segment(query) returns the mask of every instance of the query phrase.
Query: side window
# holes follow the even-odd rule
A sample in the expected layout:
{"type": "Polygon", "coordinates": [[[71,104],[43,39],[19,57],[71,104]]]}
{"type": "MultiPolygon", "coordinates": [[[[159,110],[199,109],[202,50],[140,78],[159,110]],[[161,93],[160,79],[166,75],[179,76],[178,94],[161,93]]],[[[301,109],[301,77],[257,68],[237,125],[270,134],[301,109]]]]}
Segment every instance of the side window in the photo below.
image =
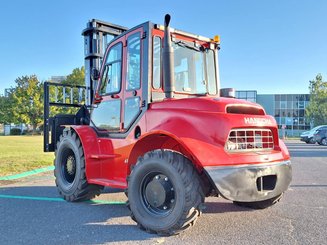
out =
{"type": "Polygon", "coordinates": [[[192,91],[196,91],[198,93],[203,93],[205,94],[207,89],[206,86],[205,76],[204,71],[205,71],[204,64],[203,54],[199,52],[198,52],[193,55],[195,70],[195,83],[191,84],[192,91]]]}
{"type": "Polygon", "coordinates": [[[207,50],[206,53],[206,62],[208,74],[207,73],[208,81],[208,90],[209,94],[213,95],[217,94],[216,83],[215,64],[214,50],[207,50]]]}
{"type": "Polygon", "coordinates": [[[127,51],[127,79],[126,90],[135,90],[140,88],[140,79],[141,59],[140,46],[141,42],[140,37],[141,39],[141,34],[142,33],[138,32],[134,34],[129,36],[127,40],[127,46],[128,44],[127,51]]]}
{"type": "Polygon", "coordinates": [[[125,100],[124,121],[124,129],[128,129],[132,123],[136,118],[138,115],[140,111],[140,97],[130,97],[125,100]]]}
{"type": "Polygon", "coordinates": [[[108,94],[118,93],[120,91],[121,87],[121,73],[122,64],[121,66],[122,60],[122,44],[118,43],[110,49],[109,53],[107,57],[101,82],[100,93],[101,95],[108,94]]]}
{"type": "Polygon", "coordinates": [[[174,63],[175,67],[174,67],[175,87],[176,91],[181,92],[189,92],[191,91],[189,79],[189,67],[187,58],[181,57],[179,56],[178,52],[176,52],[174,58],[174,63]]]}
{"type": "Polygon", "coordinates": [[[92,121],[98,129],[102,130],[115,131],[119,131],[120,129],[120,122],[121,120],[120,115],[121,101],[120,99],[116,99],[114,100],[110,100],[101,102],[98,106],[98,107],[93,110],[92,115],[92,121]]]}
{"type": "Polygon", "coordinates": [[[160,61],[161,55],[161,38],[156,36],[153,40],[153,75],[153,88],[155,89],[159,89],[161,86],[161,65],[160,61]]]}

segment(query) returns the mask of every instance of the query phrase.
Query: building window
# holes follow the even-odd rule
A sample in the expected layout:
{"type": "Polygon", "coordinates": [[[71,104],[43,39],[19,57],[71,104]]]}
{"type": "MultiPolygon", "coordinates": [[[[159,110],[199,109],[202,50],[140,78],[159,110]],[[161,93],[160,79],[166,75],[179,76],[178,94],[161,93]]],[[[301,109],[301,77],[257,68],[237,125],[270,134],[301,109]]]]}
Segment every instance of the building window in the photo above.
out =
{"type": "Polygon", "coordinates": [[[236,98],[241,99],[242,99],[252,102],[256,103],[257,99],[257,91],[253,90],[248,90],[250,91],[236,91],[236,98]]]}
{"type": "Polygon", "coordinates": [[[280,104],[280,108],[282,109],[286,109],[287,104],[286,101],[281,101],[280,104]]]}

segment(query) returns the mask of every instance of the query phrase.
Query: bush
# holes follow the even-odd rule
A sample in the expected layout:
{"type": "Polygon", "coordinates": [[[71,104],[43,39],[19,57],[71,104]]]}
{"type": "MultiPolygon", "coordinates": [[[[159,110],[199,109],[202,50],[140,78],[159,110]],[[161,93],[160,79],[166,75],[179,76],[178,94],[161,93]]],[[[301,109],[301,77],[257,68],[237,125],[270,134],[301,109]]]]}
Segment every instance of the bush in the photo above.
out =
{"type": "Polygon", "coordinates": [[[21,135],[22,131],[21,133],[21,129],[17,128],[14,128],[10,129],[10,135],[21,135]]]}

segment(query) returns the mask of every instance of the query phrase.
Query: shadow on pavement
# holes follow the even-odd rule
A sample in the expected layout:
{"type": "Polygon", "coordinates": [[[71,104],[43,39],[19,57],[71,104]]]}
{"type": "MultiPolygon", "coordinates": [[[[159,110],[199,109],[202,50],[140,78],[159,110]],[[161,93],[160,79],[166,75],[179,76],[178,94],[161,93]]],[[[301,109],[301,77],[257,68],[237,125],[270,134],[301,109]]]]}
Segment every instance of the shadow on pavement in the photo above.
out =
{"type": "MultiPolygon", "coordinates": [[[[226,202],[207,202],[205,203],[206,209],[202,212],[205,213],[215,213],[217,214],[222,213],[241,212],[249,211],[253,211],[253,209],[251,209],[239,206],[236,205],[231,202],[225,203],[226,202]]],[[[221,198],[217,198],[217,201],[220,200],[221,200],[221,198]]]]}

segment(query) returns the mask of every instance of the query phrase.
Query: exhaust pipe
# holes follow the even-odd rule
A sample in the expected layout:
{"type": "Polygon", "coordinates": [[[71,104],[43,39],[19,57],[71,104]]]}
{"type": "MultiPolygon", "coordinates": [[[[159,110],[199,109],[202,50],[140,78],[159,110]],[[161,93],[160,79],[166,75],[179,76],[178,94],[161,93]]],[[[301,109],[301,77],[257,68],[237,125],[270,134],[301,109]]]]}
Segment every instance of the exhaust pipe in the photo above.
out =
{"type": "Polygon", "coordinates": [[[170,28],[169,25],[171,18],[169,14],[165,14],[164,27],[164,45],[162,53],[163,57],[163,71],[164,89],[166,98],[173,98],[173,94],[175,89],[174,84],[175,86],[174,75],[174,53],[173,48],[171,42],[170,28]]]}

